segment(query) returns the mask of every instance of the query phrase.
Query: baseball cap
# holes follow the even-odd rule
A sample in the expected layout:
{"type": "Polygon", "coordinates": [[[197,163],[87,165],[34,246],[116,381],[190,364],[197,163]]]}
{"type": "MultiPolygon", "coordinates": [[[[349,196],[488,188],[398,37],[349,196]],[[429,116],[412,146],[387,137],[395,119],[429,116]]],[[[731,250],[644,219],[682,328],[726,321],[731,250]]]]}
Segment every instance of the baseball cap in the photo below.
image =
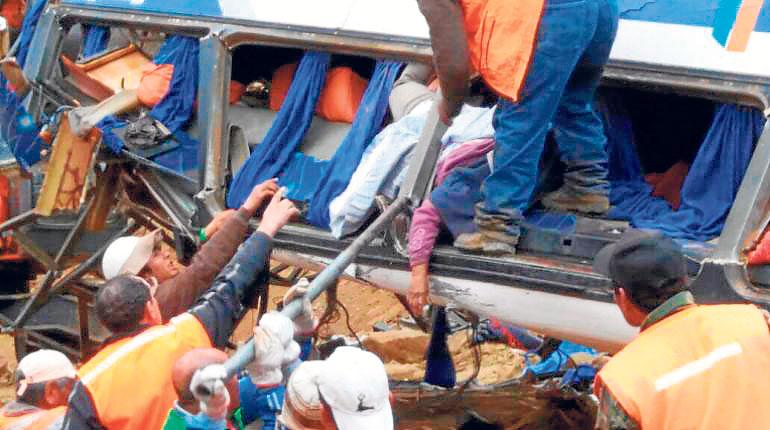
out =
{"type": "Polygon", "coordinates": [[[387,375],[382,361],[372,353],[352,347],[339,347],[324,362],[324,367],[319,378],[319,390],[323,399],[331,409],[336,424],[339,430],[393,430],[393,417],[390,401],[390,394],[387,375]]]}
{"type": "Polygon", "coordinates": [[[318,387],[318,378],[323,371],[324,361],[306,361],[301,364],[293,371],[285,389],[284,404],[281,413],[277,418],[280,424],[292,430],[299,430],[318,429],[322,427],[321,412],[321,406],[318,387]]]}
{"type": "Polygon", "coordinates": [[[638,230],[627,230],[616,243],[604,247],[595,257],[593,267],[595,272],[602,274],[608,277],[614,282],[626,288],[641,286],[651,288],[662,288],[673,282],[687,277],[686,260],[679,245],[661,233],[638,230]]]}
{"type": "Polygon", "coordinates": [[[19,388],[17,393],[20,397],[29,385],[64,378],[76,378],[76,369],[71,362],[65,355],[58,351],[47,349],[43,349],[31,353],[25,356],[18,364],[17,369],[24,375],[24,379],[19,382],[19,388]]]}
{"type": "Polygon", "coordinates": [[[118,238],[109,245],[102,258],[102,272],[105,279],[109,280],[120,275],[126,274],[137,275],[144,267],[150,259],[154,250],[156,244],[161,238],[160,229],[157,229],[146,235],[142,236],[129,236],[118,238]]]}

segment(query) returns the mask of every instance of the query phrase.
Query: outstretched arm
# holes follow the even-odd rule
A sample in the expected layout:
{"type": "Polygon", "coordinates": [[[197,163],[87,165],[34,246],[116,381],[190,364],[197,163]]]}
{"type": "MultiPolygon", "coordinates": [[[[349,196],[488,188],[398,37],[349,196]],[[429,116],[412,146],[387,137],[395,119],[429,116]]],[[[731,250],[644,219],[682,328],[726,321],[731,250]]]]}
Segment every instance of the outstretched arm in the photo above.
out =
{"type": "Polygon", "coordinates": [[[446,123],[459,112],[468,90],[468,82],[471,68],[462,10],[457,0],[418,0],[418,4],[429,25],[431,41],[436,72],[438,76],[443,96],[442,106],[440,112],[442,119],[446,123]]]}

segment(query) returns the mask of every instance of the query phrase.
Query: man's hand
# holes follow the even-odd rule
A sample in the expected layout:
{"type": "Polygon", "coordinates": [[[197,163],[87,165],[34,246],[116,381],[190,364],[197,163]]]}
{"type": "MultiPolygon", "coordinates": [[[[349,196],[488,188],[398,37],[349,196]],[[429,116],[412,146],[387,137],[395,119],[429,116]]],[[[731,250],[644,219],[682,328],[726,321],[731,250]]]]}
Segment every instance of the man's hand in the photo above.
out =
{"type": "Polygon", "coordinates": [[[226,418],[230,400],[229,394],[223,381],[227,378],[227,373],[225,369],[222,365],[217,364],[215,365],[210,365],[196,371],[190,383],[190,389],[200,404],[201,411],[207,415],[213,420],[218,421],[226,418]]]}
{"type": "Polygon", "coordinates": [[[255,186],[243,205],[244,208],[253,214],[260,208],[266,199],[271,197],[278,191],[279,187],[275,177],[255,186]]]}
{"type": "Polygon", "coordinates": [[[287,291],[283,298],[284,305],[296,300],[302,300],[302,312],[298,317],[294,319],[295,335],[304,336],[309,336],[313,334],[319,321],[314,317],[312,304],[307,295],[307,289],[309,285],[309,281],[305,278],[301,278],[298,282],[287,291]]]}
{"type": "Polygon", "coordinates": [[[283,200],[284,189],[282,188],[275,193],[264,212],[259,226],[257,230],[267,235],[272,238],[276,233],[294,217],[299,216],[299,211],[290,200],[283,200]]]}
{"type": "Polygon", "coordinates": [[[236,212],[235,210],[230,209],[219,212],[215,215],[212,220],[205,228],[205,234],[206,238],[210,239],[215,233],[219,231],[222,227],[236,212]]]}
{"type": "Polygon", "coordinates": [[[411,281],[410,286],[407,292],[407,299],[411,312],[418,316],[422,316],[424,306],[428,304],[429,298],[429,289],[428,264],[421,264],[412,268],[411,275],[411,281]]]}

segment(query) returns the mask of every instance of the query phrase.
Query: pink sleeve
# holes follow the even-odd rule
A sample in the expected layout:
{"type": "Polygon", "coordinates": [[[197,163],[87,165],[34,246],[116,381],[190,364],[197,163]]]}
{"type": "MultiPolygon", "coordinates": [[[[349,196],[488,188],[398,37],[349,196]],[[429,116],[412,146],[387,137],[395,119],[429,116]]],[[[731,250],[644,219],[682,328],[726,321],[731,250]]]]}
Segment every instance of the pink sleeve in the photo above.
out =
{"type": "Polygon", "coordinates": [[[428,263],[438,235],[441,222],[438,210],[427,198],[418,209],[414,212],[409,233],[408,246],[410,267],[428,263]]]}

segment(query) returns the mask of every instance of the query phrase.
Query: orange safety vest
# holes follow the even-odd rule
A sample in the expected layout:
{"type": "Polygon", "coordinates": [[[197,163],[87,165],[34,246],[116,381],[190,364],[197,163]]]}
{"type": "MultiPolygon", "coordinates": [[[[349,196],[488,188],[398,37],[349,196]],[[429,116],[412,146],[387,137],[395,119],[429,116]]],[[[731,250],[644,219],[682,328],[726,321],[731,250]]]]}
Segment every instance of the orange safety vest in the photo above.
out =
{"type": "Polygon", "coordinates": [[[49,430],[60,429],[66,412],[66,406],[59,407],[47,410],[43,409],[33,412],[16,416],[8,416],[4,414],[0,414],[0,430],[49,430]]]}
{"type": "Polygon", "coordinates": [[[770,391],[767,386],[770,376],[770,332],[764,315],[754,305],[716,305],[690,307],[669,316],[645,330],[610,361],[597,376],[595,387],[597,395],[604,385],[627,414],[645,429],[655,430],[678,429],[721,430],[770,428],[770,391]]]}
{"type": "Polygon", "coordinates": [[[180,356],[194,348],[211,348],[212,344],[206,331],[198,319],[191,314],[186,313],[172,319],[168,324],[150,328],[135,336],[109,344],[79,369],[78,374],[81,382],[88,391],[100,423],[108,429],[158,429],[162,427],[168,413],[177,397],[172,384],[171,373],[173,365],[180,356]]]}
{"type": "Polygon", "coordinates": [[[546,0],[459,0],[463,11],[466,32],[472,65],[481,75],[489,87],[499,95],[514,101],[518,101],[520,91],[526,78],[535,48],[539,26],[546,0]]]}

